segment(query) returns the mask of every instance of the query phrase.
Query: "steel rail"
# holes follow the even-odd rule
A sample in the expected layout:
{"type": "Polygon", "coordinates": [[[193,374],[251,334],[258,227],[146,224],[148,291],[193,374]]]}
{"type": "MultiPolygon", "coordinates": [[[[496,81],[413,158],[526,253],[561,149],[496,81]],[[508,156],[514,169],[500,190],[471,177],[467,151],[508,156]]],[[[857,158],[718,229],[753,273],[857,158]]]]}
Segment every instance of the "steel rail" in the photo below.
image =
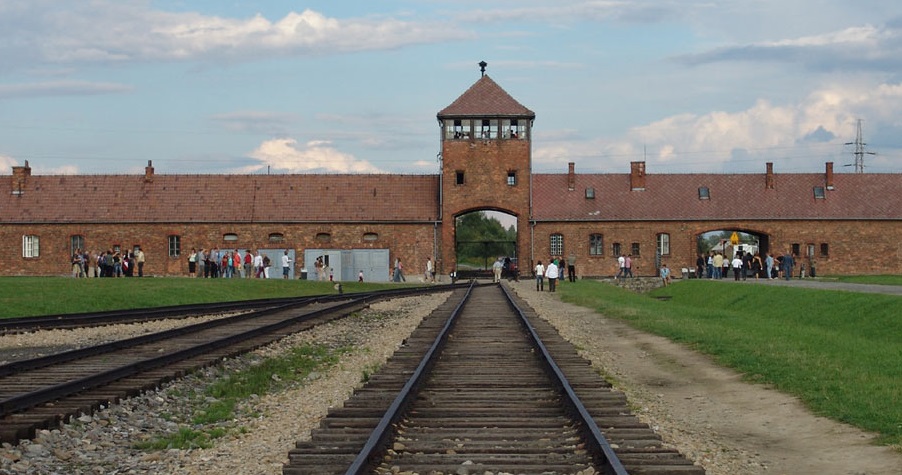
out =
{"type": "MultiPolygon", "coordinates": [[[[429,285],[376,291],[341,294],[325,294],[306,296],[205,303],[135,309],[125,309],[97,312],[62,314],[26,317],[0,318],[0,335],[30,331],[118,324],[122,324],[170,318],[183,318],[197,315],[240,310],[299,303],[309,301],[326,302],[366,295],[383,296],[380,298],[391,298],[390,296],[447,289],[449,287],[429,285]]],[[[450,287],[455,288],[466,284],[454,284],[450,287]]]]}
{"type": "Polygon", "coordinates": [[[296,316],[277,322],[217,339],[172,353],[140,361],[82,378],[11,397],[0,401],[0,416],[6,415],[82,391],[104,385],[120,379],[164,366],[238,343],[260,335],[271,333],[304,320],[360,305],[365,302],[366,298],[358,298],[335,306],[296,316]]]}
{"type": "Polygon", "coordinates": [[[600,463],[604,468],[604,473],[610,475],[628,475],[627,471],[589,412],[576,393],[561,369],[557,364],[535,329],[526,316],[522,309],[517,305],[509,291],[505,286],[501,285],[502,290],[510,305],[518,315],[522,324],[527,328],[534,343],[540,349],[541,355],[554,379],[563,391],[565,395],[565,401],[574,413],[578,415],[578,421],[589,436],[588,440],[593,447],[596,455],[601,457],[600,463]]]}
{"type": "Polygon", "coordinates": [[[424,377],[428,375],[429,370],[435,363],[437,357],[446,343],[450,329],[469,299],[472,290],[476,285],[475,280],[470,282],[466,293],[447,319],[441,330],[428,350],[421,359],[418,365],[380,420],[363,447],[345,473],[349,475],[360,475],[366,473],[371,460],[384,445],[390,436],[390,429],[403,415],[403,411],[416,396],[415,389],[419,387],[424,377]]]}

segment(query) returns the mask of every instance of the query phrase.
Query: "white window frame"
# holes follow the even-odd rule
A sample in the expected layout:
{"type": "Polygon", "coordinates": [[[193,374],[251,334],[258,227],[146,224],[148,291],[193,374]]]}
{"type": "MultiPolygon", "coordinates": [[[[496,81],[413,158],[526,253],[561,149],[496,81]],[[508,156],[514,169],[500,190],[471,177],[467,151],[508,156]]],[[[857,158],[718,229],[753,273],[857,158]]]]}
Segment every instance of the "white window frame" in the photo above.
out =
{"type": "Polygon", "coordinates": [[[564,239],[563,234],[555,233],[550,235],[549,240],[549,244],[550,254],[553,256],[563,256],[564,248],[564,239]]]}
{"type": "Polygon", "coordinates": [[[36,235],[23,235],[22,240],[22,246],[23,258],[36,258],[40,257],[40,247],[39,242],[40,238],[36,235]]]}
{"type": "Polygon", "coordinates": [[[658,251],[659,255],[664,256],[670,256],[670,233],[659,233],[657,237],[657,241],[658,251]]]}

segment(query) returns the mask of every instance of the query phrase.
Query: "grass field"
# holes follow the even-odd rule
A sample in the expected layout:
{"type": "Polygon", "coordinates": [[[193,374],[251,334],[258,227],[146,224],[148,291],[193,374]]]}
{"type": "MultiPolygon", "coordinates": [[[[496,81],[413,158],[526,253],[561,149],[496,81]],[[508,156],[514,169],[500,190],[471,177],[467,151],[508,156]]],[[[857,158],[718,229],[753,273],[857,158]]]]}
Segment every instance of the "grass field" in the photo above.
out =
{"type": "MultiPolygon", "coordinates": [[[[80,279],[57,277],[2,277],[0,281],[0,318],[87,312],[104,310],[178,305],[235,300],[247,300],[337,293],[332,284],[327,282],[272,279],[200,279],[176,278],[134,278],[80,279]]],[[[398,284],[391,284],[347,282],[342,284],[344,292],[355,292],[385,288],[396,288],[398,284]]]]}
{"type": "Polygon", "coordinates": [[[827,291],[774,286],[738,285],[695,279],[657,290],[650,295],[638,295],[600,282],[582,281],[559,289],[563,300],[594,309],[607,316],[624,320],[639,329],[661,335],[713,356],[719,363],[742,372],[747,380],[766,384],[798,397],[815,413],[880,434],[879,442],[899,446],[902,441],[902,297],[885,295],[827,291]],[[670,297],[663,301],[652,297],[670,297]]]}

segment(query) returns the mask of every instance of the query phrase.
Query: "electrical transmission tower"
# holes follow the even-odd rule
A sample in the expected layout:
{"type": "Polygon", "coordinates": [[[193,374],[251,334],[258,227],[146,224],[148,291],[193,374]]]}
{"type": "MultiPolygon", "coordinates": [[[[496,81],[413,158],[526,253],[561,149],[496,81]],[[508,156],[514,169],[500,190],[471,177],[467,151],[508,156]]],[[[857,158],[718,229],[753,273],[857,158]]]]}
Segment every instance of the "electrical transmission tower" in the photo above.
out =
{"type": "Polygon", "coordinates": [[[855,146],[853,154],[854,156],[854,164],[848,164],[844,166],[855,166],[855,173],[864,173],[864,155],[876,155],[876,152],[869,152],[865,150],[867,144],[863,142],[862,133],[862,119],[857,119],[857,132],[855,141],[846,143],[845,145],[853,145],[855,146]]]}

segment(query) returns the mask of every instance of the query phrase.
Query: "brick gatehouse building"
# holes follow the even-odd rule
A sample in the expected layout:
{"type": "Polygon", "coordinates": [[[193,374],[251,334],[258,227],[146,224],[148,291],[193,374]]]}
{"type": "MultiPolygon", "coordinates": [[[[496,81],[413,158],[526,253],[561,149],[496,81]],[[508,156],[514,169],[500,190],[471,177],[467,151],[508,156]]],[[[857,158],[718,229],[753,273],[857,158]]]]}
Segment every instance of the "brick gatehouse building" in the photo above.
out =
{"type": "Polygon", "coordinates": [[[427,259],[432,258],[440,275],[455,269],[455,219],[478,209],[505,212],[517,218],[516,256],[526,272],[539,260],[576,255],[578,276],[587,277],[612,276],[616,271],[616,255],[632,253],[636,275],[654,275],[659,260],[676,269],[694,267],[698,236],[711,231],[730,230],[756,235],[762,252],[796,252],[803,263],[815,258],[818,274],[902,274],[902,174],[834,174],[832,162],[818,173],[777,173],[768,162],[759,174],[649,174],[644,162],[635,162],[621,174],[579,174],[572,163],[558,174],[532,174],[531,163],[534,112],[520,104],[486,74],[438,114],[442,169],[439,175],[398,175],[394,174],[202,175],[156,174],[151,162],[143,175],[33,176],[27,161],[0,182],[0,275],[68,275],[71,255],[75,248],[94,250],[142,248],[147,256],[146,275],[186,275],[190,248],[258,249],[276,258],[288,249],[293,259],[292,277],[301,277],[317,256],[327,257],[337,279],[355,279],[361,270],[371,282],[388,280],[391,263],[400,257],[408,275],[420,275],[427,259]]]}

